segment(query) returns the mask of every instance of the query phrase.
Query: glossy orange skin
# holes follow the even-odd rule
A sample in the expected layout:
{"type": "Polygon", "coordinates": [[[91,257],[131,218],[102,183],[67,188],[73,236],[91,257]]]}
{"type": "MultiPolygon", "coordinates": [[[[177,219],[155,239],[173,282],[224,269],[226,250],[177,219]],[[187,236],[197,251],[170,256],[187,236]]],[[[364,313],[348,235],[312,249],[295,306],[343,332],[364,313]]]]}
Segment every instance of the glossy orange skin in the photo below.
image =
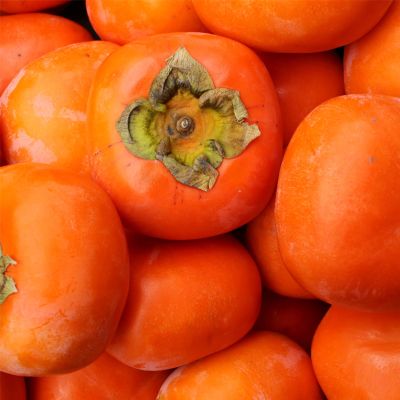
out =
{"type": "Polygon", "coordinates": [[[200,21],[193,7],[191,0],[137,0],[133,1],[129,0],[86,0],[86,6],[88,15],[93,27],[97,33],[103,40],[108,40],[120,44],[125,44],[133,40],[146,36],[171,32],[204,32],[206,29],[200,21]]]}
{"type": "Polygon", "coordinates": [[[299,298],[313,298],[314,296],[299,285],[289,273],[282,259],[279,248],[274,212],[275,208],[275,195],[271,200],[266,208],[254,219],[247,225],[245,236],[246,245],[257,263],[262,277],[263,286],[270,289],[275,292],[284,296],[289,296],[299,298]]]}
{"type": "Polygon", "coordinates": [[[260,56],[267,67],[276,88],[282,112],[282,117],[284,141],[284,146],[287,146],[297,127],[307,114],[324,101],[330,98],[344,94],[343,69],[341,58],[333,52],[322,52],[324,53],[302,54],[286,54],[262,53],[260,56]]]}
{"type": "Polygon", "coordinates": [[[0,400],[26,400],[26,394],[24,378],[0,372],[0,400]]]}
{"type": "Polygon", "coordinates": [[[318,379],[329,400],[398,400],[400,391],[400,311],[383,313],[363,312],[352,310],[337,306],[332,306],[318,327],[312,346],[312,361],[318,379]]]}
{"type": "Polygon", "coordinates": [[[321,399],[320,391],[312,369],[310,358],[303,349],[288,338],[274,332],[256,332],[227,349],[176,370],[167,379],[161,388],[157,400],[170,400],[193,399],[199,400],[220,399],[240,400],[247,399],[304,400],[314,400],[321,399]]]}
{"type": "Polygon", "coordinates": [[[399,279],[400,239],[398,234],[400,227],[400,135],[400,100],[390,96],[348,95],[329,100],[318,107],[301,123],[286,151],[279,178],[275,213],[280,251],[284,262],[290,272],[301,285],[316,296],[330,303],[370,309],[395,309],[400,307],[400,283],[399,279]]]}
{"type": "Polygon", "coordinates": [[[0,173],[1,209],[0,240],[5,254],[13,258],[17,264],[9,267],[6,273],[14,279],[18,292],[11,295],[0,306],[0,370],[17,375],[36,376],[65,373],[84,367],[96,359],[104,350],[116,328],[127,296],[129,273],[129,266],[126,242],[122,226],[113,204],[104,191],[88,178],[41,164],[28,163],[2,167],[0,173]]]}
{"type": "Polygon", "coordinates": [[[288,337],[300,345],[309,353],[313,337],[316,329],[329,307],[327,304],[318,300],[306,299],[299,299],[281,296],[272,292],[264,292],[262,304],[259,316],[255,326],[255,330],[265,330],[280,333],[288,337]]]}
{"type": "Polygon", "coordinates": [[[170,372],[165,371],[159,372],[147,372],[134,369],[122,364],[106,353],[103,353],[98,359],[88,366],[75,372],[69,374],[38,378],[32,378],[29,382],[29,400],[103,400],[154,400],[162,384],[170,372]]]}
{"type": "Polygon", "coordinates": [[[0,95],[12,79],[19,71],[23,67],[35,59],[57,48],[70,44],[92,40],[91,34],[81,26],[74,22],[62,17],[48,14],[38,13],[27,14],[0,16],[0,59],[2,60],[0,64],[0,95]]]}
{"type": "Polygon", "coordinates": [[[89,174],[89,164],[87,150],[86,122],[87,118],[86,111],[88,95],[96,71],[106,57],[119,47],[111,42],[92,41],[70,45],[46,54],[22,69],[3,94],[0,100],[1,117],[0,122],[0,130],[5,162],[9,164],[24,162],[38,162],[51,164],[77,172],[89,174]]]}
{"type": "Polygon", "coordinates": [[[359,38],[369,31],[380,19],[389,7],[392,0],[344,0],[340,1],[324,0],[269,0],[232,0],[228,1],[212,0],[193,0],[193,4],[197,13],[204,24],[211,32],[235,39],[258,49],[271,52],[285,52],[302,53],[324,51],[345,45],[359,38]]]}
{"type": "Polygon", "coordinates": [[[108,349],[109,353],[131,367],[146,370],[160,370],[173,368],[183,365],[227,347],[243,337],[252,327],[257,317],[261,301],[261,287],[259,275],[254,261],[238,241],[229,235],[196,241],[174,242],[151,239],[137,243],[131,250],[131,269],[130,292],[124,312],[116,333],[108,349]]]}
{"type": "Polygon", "coordinates": [[[61,5],[66,3],[71,0],[1,0],[0,5],[0,12],[12,14],[17,13],[26,13],[38,11],[47,9],[61,5]]]}
{"type": "Polygon", "coordinates": [[[258,214],[266,205],[275,188],[282,152],[282,141],[278,100],[272,82],[264,65],[254,52],[242,45],[228,39],[208,34],[177,33],[148,37],[124,46],[112,54],[98,70],[89,101],[88,117],[92,148],[92,175],[109,193],[128,227],[147,235],[170,239],[192,239],[210,236],[230,231],[246,223],[258,214]],[[249,112],[249,123],[257,122],[261,132],[260,136],[249,145],[239,157],[224,160],[218,169],[219,175],[216,184],[210,191],[206,192],[179,183],[159,161],[141,159],[131,154],[125,147],[116,129],[115,125],[126,105],[141,97],[147,97],[150,86],[154,78],[165,65],[165,60],[181,46],[185,47],[192,56],[206,67],[216,87],[224,87],[239,90],[241,98],[249,112]]]}
{"type": "Polygon", "coordinates": [[[344,53],[344,68],[346,93],[370,93],[387,95],[400,97],[400,1],[395,0],[383,18],[374,29],[357,41],[347,46],[344,53]]]}

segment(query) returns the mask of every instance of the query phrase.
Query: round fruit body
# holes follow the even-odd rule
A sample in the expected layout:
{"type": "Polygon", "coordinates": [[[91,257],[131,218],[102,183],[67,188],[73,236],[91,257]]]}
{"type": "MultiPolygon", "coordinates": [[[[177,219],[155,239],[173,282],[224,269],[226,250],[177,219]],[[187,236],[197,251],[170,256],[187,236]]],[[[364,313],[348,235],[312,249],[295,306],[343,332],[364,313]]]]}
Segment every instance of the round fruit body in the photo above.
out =
{"type": "Polygon", "coordinates": [[[203,32],[205,29],[194,10],[191,0],[175,0],[171,1],[159,0],[86,0],[87,12],[92,25],[96,32],[104,40],[108,40],[120,44],[125,44],[141,37],[163,33],[174,32],[203,32]]]}
{"type": "Polygon", "coordinates": [[[22,377],[11,375],[4,373],[0,372],[0,399],[9,400],[26,400],[26,392],[24,378],[22,377]]]}
{"type": "Polygon", "coordinates": [[[275,195],[263,211],[247,225],[246,236],[246,243],[259,268],[262,280],[264,286],[281,295],[299,298],[313,298],[314,296],[308,292],[295,281],[288,271],[282,259],[279,248],[274,212],[275,208],[275,195]]]}
{"type": "Polygon", "coordinates": [[[57,48],[70,44],[92,40],[92,37],[88,31],[81,26],[72,21],[62,17],[48,14],[38,13],[0,16],[0,22],[1,26],[0,35],[0,58],[2,61],[0,65],[0,95],[20,69],[35,59],[57,48]]]}
{"type": "Polygon", "coordinates": [[[400,392],[400,312],[365,312],[348,309],[338,306],[332,306],[323,319],[316,332],[312,346],[312,359],[315,372],[323,391],[330,400],[339,400],[343,399],[354,400],[397,400],[400,392]]]}
{"type": "Polygon", "coordinates": [[[346,93],[367,93],[380,94],[400,97],[400,22],[400,1],[396,0],[392,4],[388,11],[376,27],[357,41],[348,45],[345,49],[344,56],[344,74],[346,93]]]}
{"type": "Polygon", "coordinates": [[[195,241],[173,242],[156,239],[141,240],[132,248],[130,292],[119,327],[108,349],[112,356],[132,367],[145,370],[162,370],[178,367],[225,348],[242,338],[252,327],[257,317],[261,301],[261,287],[259,275],[254,261],[238,241],[229,235],[195,241]]]}
{"type": "Polygon", "coordinates": [[[167,379],[161,387],[157,400],[169,400],[192,399],[200,400],[217,399],[229,399],[234,400],[270,398],[276,400],[301,400],[305,398],[312,400],[322,400],[321,394],[312,367],[310,358],[304,350],[291,340],[279,334],[271,332],[256,332],[227,349],[175,370],[167,379]]]}
{"type": "Polygon", "coordinates": [[[100,400],[130,400],[134,399],[147,400],[154,400],[163,382],[167,377],[169,372],[165,371],[159,372],[147,372],[134,369],[122,364],[106,353],[104,353],[91,364],[75,372],[68,374],[37,378],[31,378],[29,384],[29,394],[31,400],[89,400],[93,399],[100,400]]]}
{"type": "Polygon", "coordinates": [[[92,41],[69,45],[48,53],[31,63],[20,71],[6,90],[0,100],[1,117],[0,122],[1,137],[5,161],[9,164],[21,162],[36,162],[52,164],[58,167],[62,167],[76,172],[89,173],[89,164],[87,152],[86,115],[87,101],[91,84],[95,72],[107,56],[119,47],[115,44],[99,41],[92,41]]]}
{"type": "Polygon", "coordinates": [[[337,96],[344,94],[343,69],[341,58],[333,52],[322,52],[324,53],[301,54],[282,54],[264,53],[259,55],[267,67],[276,88],[282,113],[284,144],[286,148],[297,127],[307,114],[324,101],[337,96]]]}
{"type": "Polygon", "coordinates": [[[247,45],[264,51],[273,52],[299,53],[316,52],[333,49],[351,43],[366,34],[382,17],[393,0],[344,0],[340,1],[322,0],[233,0],[229,1],[209,0],[193,0],[193,4],[197,13],[204,24],[211,32],[237,40],[247,45]]]}
{"type": "Polygon", "coordinates": [[[300,125],[286,151],[279,178],[275,211],[280,252],[285,265],[296,280],[311,293],[329,303],[369,309],[394,309],[400,307],[400,282],[398,278],[400,267],[400,160],[400,100],[389,96],[349,95],[330,99],[310,113],[300,125]]]}
{"type": "Polygon", "coordinates": [[[84,367],[96,359],[104,350],[116,329],[127,296],[129,275],[129,264],[126,242],[122,226],[113,204],[104,191],[88,178],[41,164],[25,163],[0,168],[0,191],[2,195],[1,208],[0,241],[2,246],[1,263],[1,278],[3,282],[0,294],[0,370],[17,375],[36,376],[65,373],[84,367]]]}
{"type": "Polygon", "coordinates": [[[210,236],[230,231],[248,222],[265,207],[275,188],[282,152],[279,106],[274,87],[263,63],[250,49],[234,41],[208,34],[180,33],[147,37],[124,46],[112,54],[98,70],[89,101],[88,117],[90,141],[92,146],[92,177],[110,193],[127,227],[147,235],[170,239],[192,239],[210,236]],[[176,123],[183,123],[193,130],[185,134],[176,123]],[[141,152],[140,157],[129,151],[132,147],[141,152]],[[132,124],[136,130],[129,131],[132,124]]]}

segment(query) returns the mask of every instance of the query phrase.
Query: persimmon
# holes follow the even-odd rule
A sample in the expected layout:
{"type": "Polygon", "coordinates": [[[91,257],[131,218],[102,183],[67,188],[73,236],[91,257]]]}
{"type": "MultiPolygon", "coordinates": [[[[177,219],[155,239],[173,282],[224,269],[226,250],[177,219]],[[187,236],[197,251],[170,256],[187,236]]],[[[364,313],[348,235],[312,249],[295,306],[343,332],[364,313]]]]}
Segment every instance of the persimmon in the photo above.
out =
{"type": "Polygon", "coordinates": [[[87,101],[94,74],[105,58],[119,47],[115,44],[101,41],[91,41],[63,47],[46,54],[23,68],[3,94],[0,100],[1,117],[0,122],[0,129],[4,155],[5,160],[8,164],[31,161],[51,164],[77,172],[89,173],[89,164],[87,151],[86,116],[87,101]]]}
{"type": "Polygon", "coordinates": [[[395,309],[400,307],[400,282],[398,278],[400,265],[400,162],[400,100],[394,97],[373,95],[347,95],[328,100],[310,113],[299,126],[288,147],[282,165],[278,184],[275,215],[281,256],[290,273],[305,289],[328,303],[370,309],[395,309]]]}
{"type": "MultiPolygon", "coordinates": [[[[72,21],[62,17],[43,13],[30,13],[26,14],[0,16],[0,59],[2,60],[0,64],[0,95],[12,79],[19,71],[19,70],[30,62],[48,52],[69,44],[93,40],[92,37],[88,31],[78,24],[72,21]]],[[[5,4],[2,0],[1,4],[5,4]]]]}
{"type": "Polygon", "coordinates": [[[301,400],[318,400],[322,399],[309,357],[303,349],[291,340],[282,335],[271,332],[256,332],[227,349],[180,368],[173,372],[162,385],[157,400],[170,400],[193,399],[199,400],[220,399],[240,400],[247,399],[301,400]]]}
{"type": "Polygon", "coordinates": [[[381,21],[367,34],[355,42],[346,47],[344,53],[344,73],[346,93],[370,93],[387,95],[400,97],[400,1],[395,0],[381,21]]]}
{"type": "Polygon", "coordinates": [[[332,306],[323,319],[316,332],[312,346],[312,361],[319,382],[329,400],[398,400],[400,391],[400,312],[365,312],[349,309],[339,306],[332,306]]]}
{"type": "Polygon", "coordinates": [[[116,329],[127,296],[129,275],[129,263],[124,231],[117,213],[110,199],[104,191],[89,178],[42,164],[22,163],[0,168],[1,217],[0,240],[2,247],[0,258],[0,277],[2,281],[0,293],[0,371],[25,376],[38,376],[65,373],[84,367],[96,359],[105,349],[116,329]]]}
{"type": "Polygon", "coordinates": [[[0,399],[5,400],[26,400],[26,392],[24,378],[22,377],[12,375],[0,372],[0,399]]]}
{"type": "Polygon", "coordinates": [[[120,44],[124,44],[144,36],[172,32],[202,32],[206,30],[194,10],[191,0],[175,0],[171,1],[159,0],[86,0],[87,12],[91,23],[96,32],[102,39],[114,42],[120,44]]]}
{"type": "Polygon", "coordinates": [[[270,291],[264,291],[262,304],[259,316],[255,325],[255,329],[277,332],[282,334],[288,337],[303,347],[306,351],[310,351],[313,337],[317,327],[328,309],[327,304],[315,299],[301,299],[282,296],[270,291]]]}
{"type": "Polygon", "coordinates": [[[212,0],[193,0],[193,4],[202,22],[211,32],[240,41],[250,46],[264,51],[273,52],[301,53],[325,51],[345,45],[358,39],[367,33],[382,17],[393,0],[343,0],[339,1],[323,0],[232,0],[228,1],[212,0]]]}
{"type": "Polygon", "coordinates": [[[291,54],[261,53],[260,56],[266,65],[276,88],[282,113],[284,144],[286,147],[299,124],[309,112],[324,101],[330,98],[344,94],[343,71],[343,67],[341,59],[339,55],[333,52],[322,52],[324,53],[302,54],[291,54]]]}
{"type": "Polygon", "coordinates": [[[247,252],[237,240],[229,235],[195,241],[172,242],[155,239],[143,239],[131,248],[131,269],[130,290],[126,306],[116,333],[107,351],[122,362],[132,367],[145,370],[158,370],[174,368],[183,365],[227,347],[243,337],[252,327],[257,317],[261,301],[261,287],[259,275],[255,263],[247,252]]]}
{"type": "Polygon", "coordinates": [[[98,70],[89,99],[88,124],[92,155],[92,176],[111,195],[127,227],[143,234],[169,239],[195,239],[228,232],[250,221],[265,207],[275,188],[282,152],[279,106],[275,90],[267,70],[256,54],[242,44],[215,35],[195,33],[177,33],[146,37],[123,46],[108,57],[98,70]]]}
{"type": "Polygon", "coordinates": [[[289,273],[281,257],[279,247],[274,213],[275,207],[275,195],[265,209],[247,225],[245,236],[245,242],[256,262],[261,274],[263,285],[275,292],[284,296],[288,296],[300,298],[313,298],[314,296],[298,284],[289,273]]]}
{"type": "Polygon", "coordinates": [[[1,0],[0,5],[0,12],[11,14],[20,13],[27,13],[34,12],[51,8],[64,4],[71,0],[28,0],[30,1],[24,0],[1,0]]]}
{"type": "Polygon", "coordinates": [[[151,372],[137,370],[129,367],[124,364],[119,362],[105,352],[90,365],[75,372],[67,374],[29,379],[29,400],[90,400],[94,399],[99,400],[154,400],[162,384],[169,374],[169,371],[151,372]]]}

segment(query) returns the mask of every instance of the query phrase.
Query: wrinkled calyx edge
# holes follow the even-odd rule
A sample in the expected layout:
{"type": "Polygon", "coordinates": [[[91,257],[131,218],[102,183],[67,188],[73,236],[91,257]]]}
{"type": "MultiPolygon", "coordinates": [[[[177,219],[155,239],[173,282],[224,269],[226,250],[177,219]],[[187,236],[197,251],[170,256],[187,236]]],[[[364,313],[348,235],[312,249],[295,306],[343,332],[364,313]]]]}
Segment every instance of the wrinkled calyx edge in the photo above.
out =
{"type": "Polygon", "coordinates": [[[3,254],[3,249],[0,243],[0,304],[4,303],[8,296],[12,294],[18,292],[14,280],[10,276],[6,275],[7,268],[11,265],[15,265],[16,261],[12,259],[12,258],[8,256],[3,254]]]}
{"type": "Polygon", "coordinates": [[[218,175],[217,169],[225,158],[233,158],[242,153],[249,144],[261,134],[257,124],[248,124],[245,120],[248,114],[238,91],[225,88],[216,88],[206,68],[195,60],[183,46],[166,60],[166,65],[154,79],[150,88],[148,98],[139,98],[125,108],[116,125],[118,131],[127,149],[136,156],[148,160],[159,160],[180,183],[205,191],[209,190],[215,185],[218,175]]]}

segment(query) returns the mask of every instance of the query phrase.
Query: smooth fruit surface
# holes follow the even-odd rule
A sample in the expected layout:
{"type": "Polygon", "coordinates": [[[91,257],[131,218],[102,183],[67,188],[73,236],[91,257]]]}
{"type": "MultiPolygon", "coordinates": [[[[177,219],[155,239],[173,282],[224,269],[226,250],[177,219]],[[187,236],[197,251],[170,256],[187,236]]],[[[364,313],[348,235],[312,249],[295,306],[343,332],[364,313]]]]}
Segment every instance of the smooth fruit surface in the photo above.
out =
{"type": "Polygon", "coordinates": [[[23,68],[4,93],[0,100],[1,116],[0,123],[1,139],[3,147],[4,159],[8,164],[23,162],[38,162],[50,164],[77,172],[89,174],[89,164],[87,151],[86,110],[89,91],[96,71],[106,57],[118,48],[116,44],[100,41],[91,41],[67,46],[46,54],[23,68]]]}
{"type": "Polygon", "coordinates": [[[397,400],[400,392],[400,312],[361,312],[336,306],[332,306],[318,327],[312,346],[312,359],[315,372],[324,392],[330,400],[382,400],[397,400]]]}
{"type": "Polygon", "coordinates": [[[344,73],[346,93],[370,93],[387,95],[400,97],[400,1],[395,0],[381,21],[367,34],[357,41],[347,46],[344,53],[344,73]]]}
{"type": "Polygon", "coordinates": [[[307,0],[232,0],[228,1],[212,0],[193,0],[193,5],[201,20],[211,32],[235,39],[258,49],[271,52],[287,52],[300,53],[324,51],[339,47],[354,41],[368,32],[382,17],[390,5],[392,0],[344,0],[340,1],[322,0],[311,1],[307,0]]]}
{"type": "Polygon", "coordinates": [[[279,334],[270,332],[256,332],[227,349],[176,370],[169,376],[161,388],[157,400],[170,400],[193,399],[199,400],[220,399],[229,399],[234,400],[270,398],[276,400],[304,400],[305,393],[308,400],[322,400],[317,382],[315,378],[310,359],[306,352],[291,340],[279,334]]]}
{"type": "Polygon", "coordinates": [[[400,135],[400,100],[394,97],[365,95],[348,95],[329,100],[318,107],[306,117],[300,125],[286,151],[279,178],[275,211],[280,251],[284,262],[289,271],[302,286],[313,294],[329,303],[372,309],[397,309],[400,305],[400,282],[398,278],[400,269],[400,135]]]}
{"type": "Polygon", "coordinates": [[[48,52],[69,44],[93,40],[92,37],[88,31],[76,23],[63,17],[48,14],[38,13],[30,13],[14,15],[0,16],[0,59],[2,60],[0,64],[0,95],[20,69],[30,62],[48,52]]]}
{"type": "MultiPolygon", "coordinates": [[[[2,249],[2,264],[10,264],[5,272],[1,269],[3,282],[13,280],[15,288],[0,304],[0,370],[18,375],[37,376],[70,372],[88,365],[102,353],[116,329],[128,291],[129,267],[126,243],[123,228],[112,202],[103,190],[88,178],[41,164],[24,163],[0,168],[1,215],[0,238],[2,249]]],[[[7,285],[2,285],[0,294],[4,294],[7,285]]]]}
{"type": "Polygon", "coordinates": [[[257,318],[261,301],[261,285],[256,265],[247,252],[237,240],[229,235],[196,241],[172,242],[153,239],[141,240],[131,248],[131,271],[130,292],[119,327],[108,349],[113,356],[132,367],[147,370],[158,370],[174,368],[188,363],[229,346],[244,336],[251,328],[257,318]]]}

